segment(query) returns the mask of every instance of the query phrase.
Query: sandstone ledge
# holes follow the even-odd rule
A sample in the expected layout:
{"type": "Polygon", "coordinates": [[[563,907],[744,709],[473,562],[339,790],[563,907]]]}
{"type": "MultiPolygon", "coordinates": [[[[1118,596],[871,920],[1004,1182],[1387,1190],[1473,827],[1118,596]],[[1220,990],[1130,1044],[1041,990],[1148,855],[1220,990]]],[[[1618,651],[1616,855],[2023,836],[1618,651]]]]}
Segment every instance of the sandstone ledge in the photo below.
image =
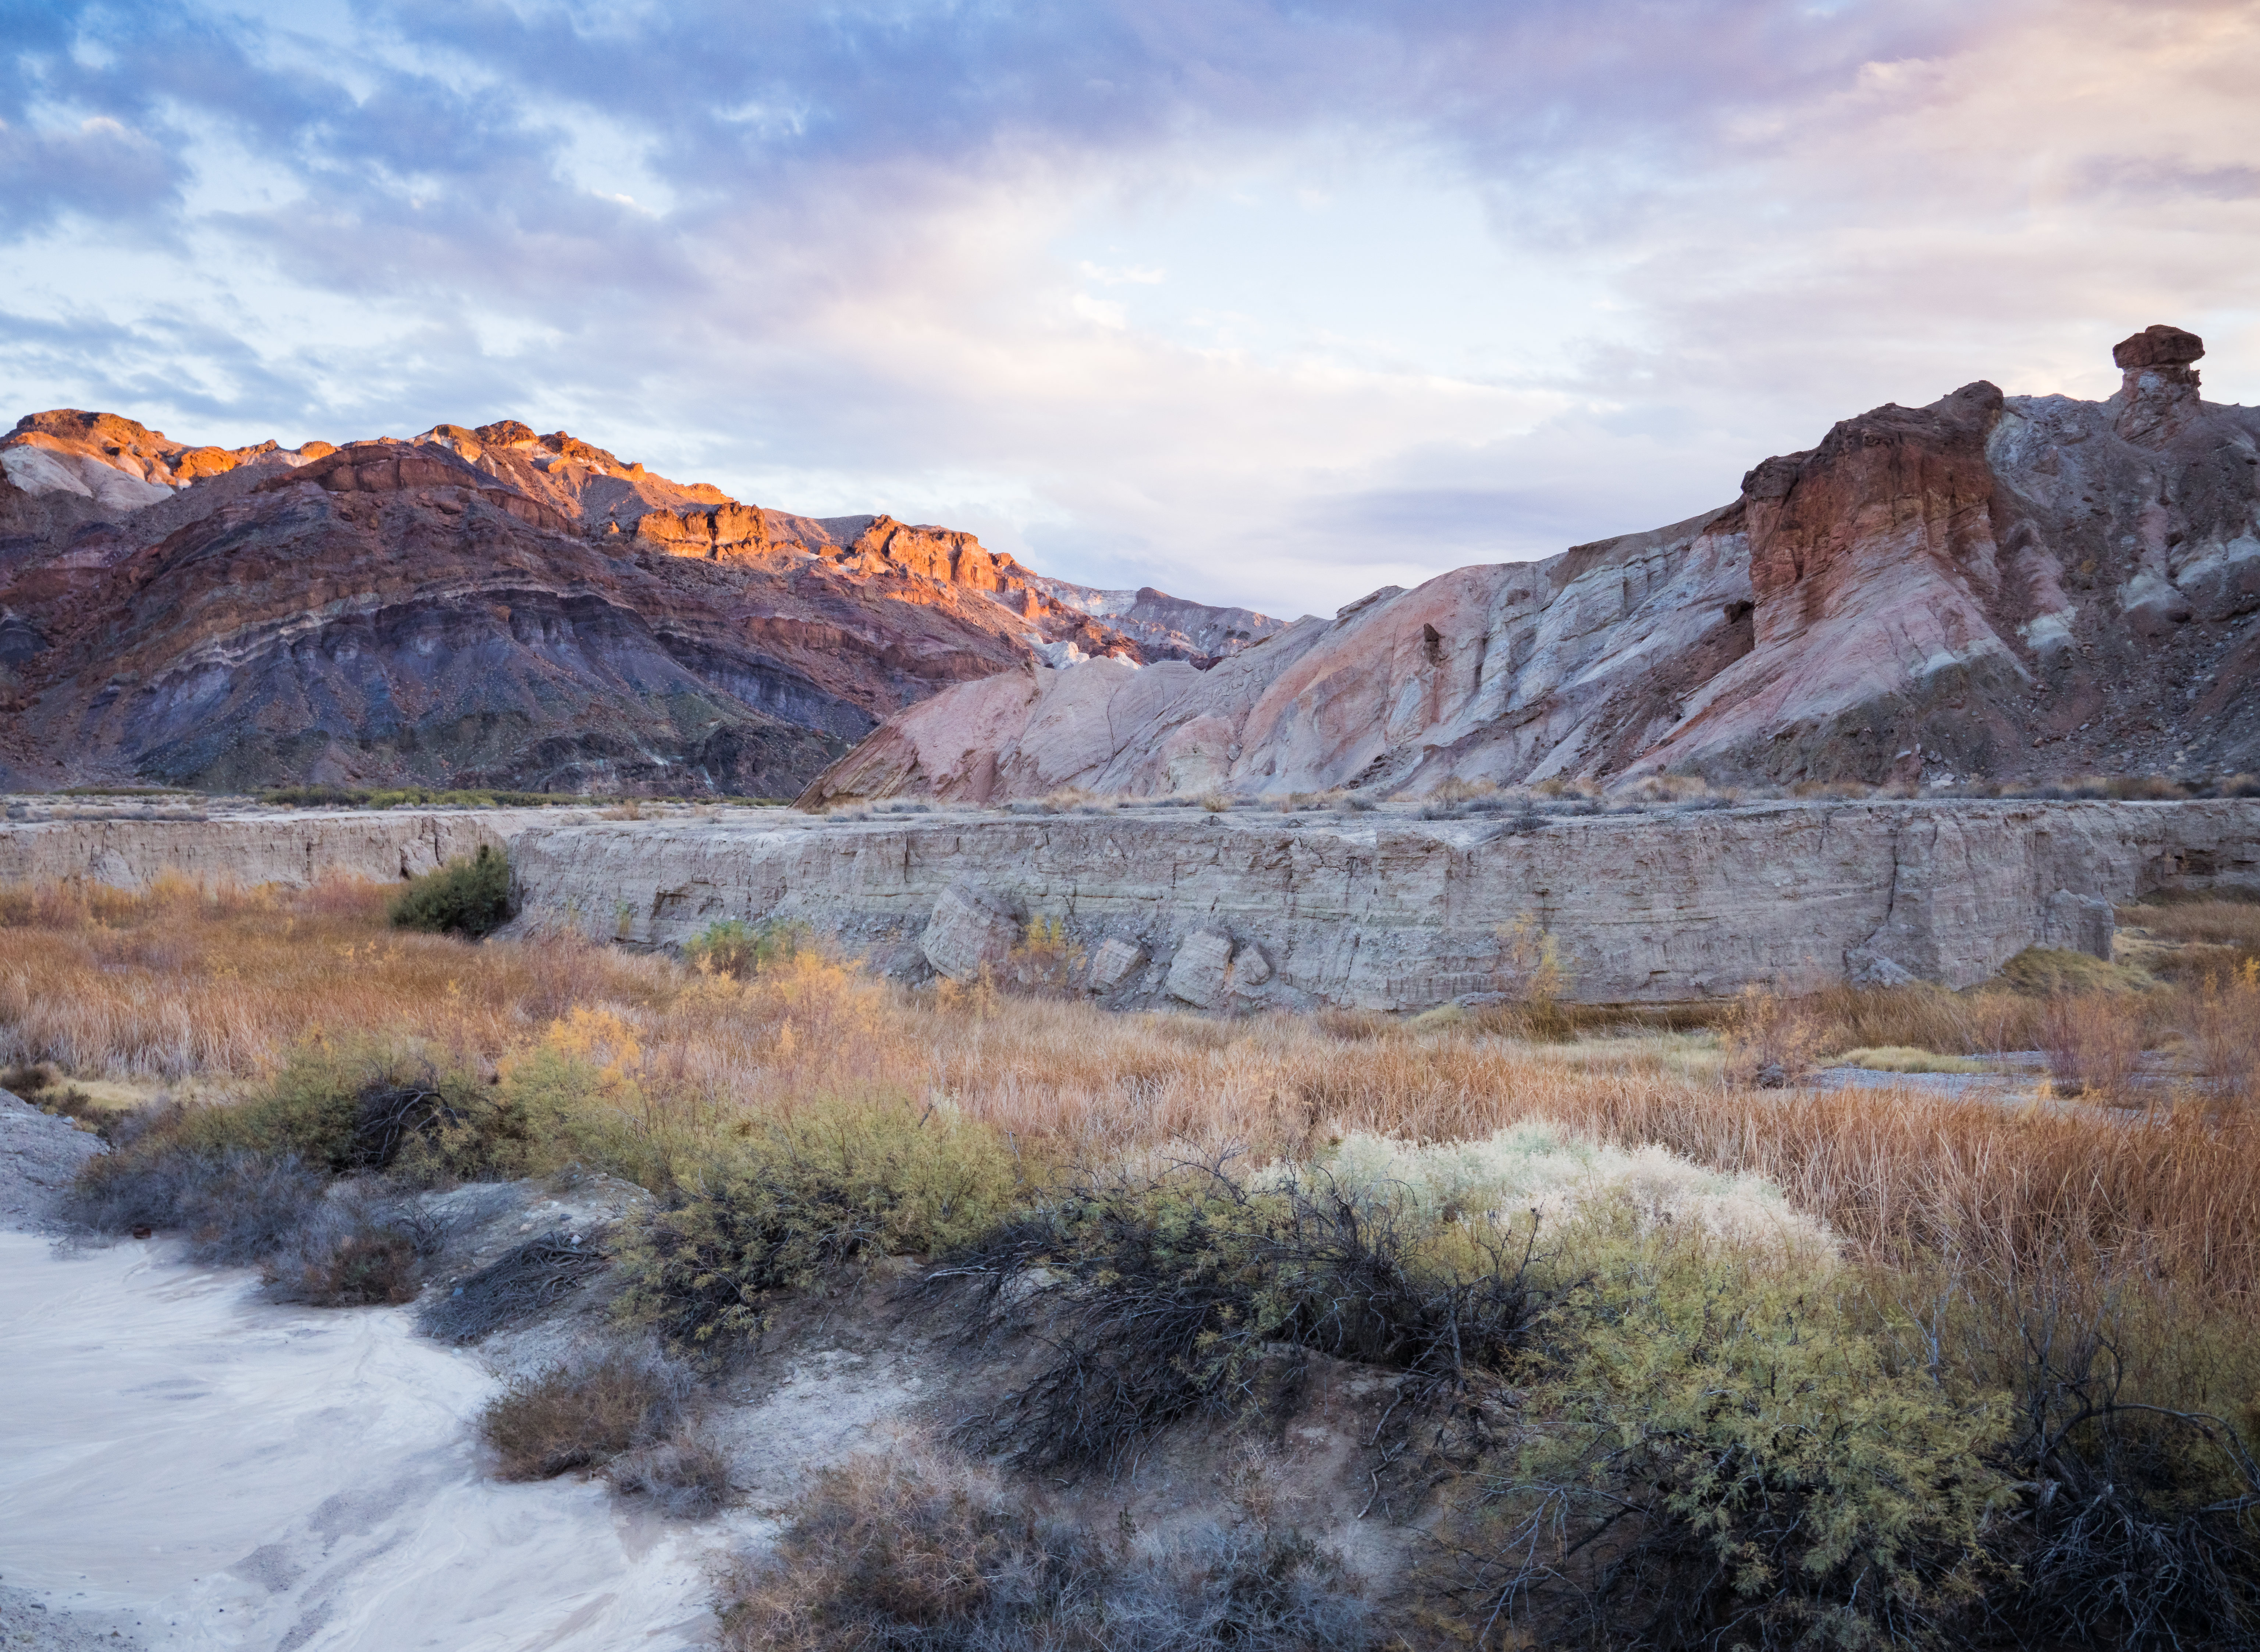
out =
{"type": "Polygon", "coordinates": [[[940,813],[849,820],[769,810],[628,822],[566,810],[263,812],[204,820],[60,820],[0,825],[0,882],[78,877],[135,888],[169,870],[204,882],[304,883],[331,874],[397,881],[490,843],[509,846],[523,904],[520,931],[570,926],[634,947],[676,947],[720,919],[805,920],[890,975],[917,980],[995,954],[995,937],[927,933],[937,917],[980,912],[991,929],[1039,917],[1059,920],[1089,962],[1084,974],[1112,1005],[1190,1003],[1209,1009],[1342,1005],[1405,1011],[1513,988],[1501,933],[1524,920],[1556,935],[1580,1001],[1635,1004],[1727,997],[1747,984],[1925,979],[1964,987],[2034,943],[2108,950],[2109,904],[2168,889],[2260,889],[2260,801],[2162,803],[1787,802],[1707,812],[1554,819],[1522,834],[1494,819],[1422,822],[1396,812],[1294,825],[1270,812],[1153,809],[1055,816],[940,813]]]}
{"type": "Polygon", "coordinates": [[[1114,940],[1145,954],[1104,996],[1124,1006],[1181,999],[1211,1008],[1334,1005],[1405,1011],[1502,990],[1502,933],[1525,919],[1557,937],[1580,1001],[1634,1004],[1726,997],[1755,982],[1804,986],[1847,978],[1977,983],[2028,945],[2108,946],[2108,904],[2166,888],[2260,887],[2260,803],[2226,801],[2169,804],[1850,803],[1773,805],[1698,813],[1556,819],[1524,835],[1489,822],[1418,822],[1398,817],[1291,826],[1274,816],[1155,811],[1086,816],[907,815],[854,823],[783,814],[733,823],[535,825],[512,845],[527,926],[573,924],[636,946],[675,946],[718,919],[802,919],[898,976],[927,977],[934,966],[923,932],[952,890],[1019,918],[1055,918],[1089,955],[1114,940]],[[1172,970],[1186,944],[1212,948],[1229,940],[1222,968],[1172,970]]]}
{"type": "MultiPolygon", "coordinates": [[[[190,820],[67,819],[0,824],[0,883],[57,882],[76,878],[129,889],[143,886],[170,872],[208,885],[308,884],[333,876],[390,882],[418,876],[485,845],[504,847],[533,823],[557,824],[562,811],[539,809],[261,812],[190,820]]],[[[570,817],[592,820],[594,810],[570,817]]]]}

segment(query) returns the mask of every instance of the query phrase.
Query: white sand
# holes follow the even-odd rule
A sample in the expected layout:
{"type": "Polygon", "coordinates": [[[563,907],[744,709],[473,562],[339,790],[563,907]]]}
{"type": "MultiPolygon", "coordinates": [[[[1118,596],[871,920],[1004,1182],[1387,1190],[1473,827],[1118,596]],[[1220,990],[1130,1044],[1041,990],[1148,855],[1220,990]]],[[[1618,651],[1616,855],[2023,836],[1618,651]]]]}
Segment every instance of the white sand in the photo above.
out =
{"type": "Polygon", "coordinates": [[[412,1336],[407,1310],[320,1311],[262,1303],[248,1274],[175,1265],[161,1244],[131,1244],[64,1257],[32,1234],[0,1232],[0,1579],[35,1591],[54,1609],[125,1611],[153,1652],[211,1648],[607,1652],[628,1646],[662,1652],[705,1644],[710,1559],[726,1544],[773,1528],[749,1513],[694,1526],[667,1524],[615,1502],[601,1485],[573,1481],[509,1487],[482,1478],[468,1423],[494,1384],[475,1360],[412,1336]]]}

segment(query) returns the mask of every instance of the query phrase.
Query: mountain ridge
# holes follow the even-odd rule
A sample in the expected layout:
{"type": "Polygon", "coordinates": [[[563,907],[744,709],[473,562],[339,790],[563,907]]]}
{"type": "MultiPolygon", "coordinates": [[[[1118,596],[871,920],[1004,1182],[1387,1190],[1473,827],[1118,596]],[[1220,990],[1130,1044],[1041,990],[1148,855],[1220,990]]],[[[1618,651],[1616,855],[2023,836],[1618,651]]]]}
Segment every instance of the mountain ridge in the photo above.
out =
{"type": "Polygon", "coordinates": [[[1734,501],[1665,527],[1579,545],[1540,562],[1470,565],[1406,590],[1393,586],[1269,636],[1204,674],[1166,663],[1128,675],[1099,660],[1065,672],[1022,666],[897,713],[811,786],[805,802],[902,796],[1006,800],[1070,786],[1132,797],[1210,790],[1287,795],[1352,786],[1420,795],[1449,783],[1513,784],[1677,772],[1733,783],[2012,778],[2146,769],[2260,769],[2260,411],[2201,400],[2197,335],[2159,325],[2117,347],[2122,388],[2106,402],[2006,395],[1979,380],[1920,409],[1889,404],[1839,422],[1812,448],[1762,461],[1734,501]]]}
{"type": "Polygon", "coordinates": [[[1146,617],[1119,629],[1076,597],[1099,594],[1036,574],[967,533],[872,514],[820,519],[740,503],[711,484],[676,483],[572,436],[506,419],[473,428],[442,423],[416,437],[225,448],[185,443],[117,415],[61,408],[24,417],[0,443],[0,785],[127,778],[220,788],[314,781],[790,795],[883,717],[947,686],[1040,657],[1203,660],[1246,642],[1247,611],[1174,604],[1200,640],[1146,617]]]}

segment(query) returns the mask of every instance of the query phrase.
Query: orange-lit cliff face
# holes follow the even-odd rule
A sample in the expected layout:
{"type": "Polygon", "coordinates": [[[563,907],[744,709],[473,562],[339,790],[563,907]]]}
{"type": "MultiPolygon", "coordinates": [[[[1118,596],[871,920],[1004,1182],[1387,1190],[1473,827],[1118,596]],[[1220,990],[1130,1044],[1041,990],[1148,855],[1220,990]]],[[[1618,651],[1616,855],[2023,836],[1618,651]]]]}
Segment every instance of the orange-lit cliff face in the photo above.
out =
{"type": "Polygon", "coordinates": [[[0,784],[135,775],[184,783],[249,785],[307,779],[782,795],[794,791],[881,718],[948,685],[1026,664],[1041,651],[1141,661],[1198,653],[1178,632],[1135,621],[1135,637],[1091,612],[1111,595],[1047,582],[964,533],[866,516],[819,520],[738,503],[708,484],[679,484],[560,431],[543,437],[514,420],[338,446],[194,447],[113,415],[66,410],[28,417],[0,445],[0,784]]]}
{"type": "Polygon", "coordinates": [[[1168,663],[1134,674],[1106,667],[964,685],[902,712],[817,783],[811,797],[1018,797],[1070,785],[1131,795],[1226,787],[1274,794],[1358,786],[1423,793],[1444,784],[1689,772],[1733,783],[2050,778],[2077,774],[2260,770],[2260,410],[2201,400],[2195,335],[2161,325],[2120,344],[2121,391],[2106,403],[2008,395],[1979,381],[1920,408],[1886,405],[1840,422],[1812,449],[1763,460],[1733,503],[1677,525],[1571,548],[1544,562],[1465,567],[1406,591],[1391,586],[1201,673],[1168,663]]]}

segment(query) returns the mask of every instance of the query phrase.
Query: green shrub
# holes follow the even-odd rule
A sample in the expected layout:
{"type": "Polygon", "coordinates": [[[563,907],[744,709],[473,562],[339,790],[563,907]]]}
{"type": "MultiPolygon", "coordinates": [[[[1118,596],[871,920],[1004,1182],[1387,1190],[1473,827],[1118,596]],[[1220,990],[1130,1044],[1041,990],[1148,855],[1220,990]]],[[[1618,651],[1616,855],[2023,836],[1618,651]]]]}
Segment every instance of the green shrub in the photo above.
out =
{"type": "Polygon", "coordinates": [[[388,912],[393,926],[430,933],[451,933],[476,940],[492,933],[512,915],[508,856],[489,845],[481,845],[473,857],[452,861],[439,869],[411,881],[394,898],[388,912]]]}
{"type": "Polygon", "coordinates": [[[74,1185],[67,1207],[72,1219],[99,1232],[185,1232],[201,1260],[239,1264],[275,1257],[294,1246],[290,1291],[316,1302],[367,1299],[361,1284],[319,1283],[346,1263],[375,1267],[383,1251],[394,1280],[386,1299],[397,1299],[414,1275],[395,1240],[414,1226],[397,1210],[370,1219],[361,1204],[352,1204],[359,1225],[333,1233],[325,1223],[348,1205],[323,1197],[335,1176],[388,1174],[399,1180],[428,1182],[476,1173],[496,1156],[491,1137],[497,1124],[508,1122],[474,1079],[441,1068],[421,1051],[371,1044],[302,1047],[262,1091],[239,1105],[148,1109],[112,1124],[113,1151],[88,1162],[74,1185]]]}
{"type": "Polygon", "coordinates": [[[397,1169],[433,1174],[478,1155],[463,1152],[459,1140],[492,1115],[494,1106],[471,1076],[444,1069],[421,1049],[373,1042],[305,1045],[293,1051],[282,1069],[259,1093],[240,1104],[185,1111],[170,1130],[156,1133],[134,1146],[135,1152],[160,1152],[173,1144],[196,1150],[235,1149],[295,1156],[337,1176],[397,1169]]]}
{"type": "Polygon", "coordinates": [[[1014,1157],[997,1131],[939,1109],[883,1102],[833,1104],[752,1129],[740,1146],[707,1157],[624,1242],[622,1312],[660,1331],[676,1347],[718,1354],[759,1336],[777,1295],[824,1284],[853,1265],[888,1254],[928,1254],[961,1245],[996,1224],[1019,1198],[1014,1157]]]}
{"type": "Polygon", "coordinates": [[[1461,1585],[1470,1609],[1551,1645],[1851,1648],[1952,1644],[1991,1568],[1983,1542],[1989,1515],[2013,1500],[2011,1483],[1993,1468],[2007,1440],[2007,1408],[1997,1399],[1957,1400],[1924,1373],[1893,1370],[1841,1306],[1827,1268],[1784,1258],[1769,1264],[1693,1233],[1642,1229],[1627,1212],[1593,1214],[1561,1251],[1580,1271],[1553,1291],[1517,1396],[1525,1427],[1477,1475],[1453,1537],[1468,1570],[1461,1585]]]}
{"type": "Polygon", "coordinates": [[[692,967],[738,979],[748,978],[762,968],[789,960],[812,943],[814,932],[805,923],[771,919],[754,926],[733,919],[712,923],[684,945],[684,958],[692,967]]]}
{"type": "Polygon", "coordinates": [[[2135,1265],[2084,1243],[2069,1243],[2028,1269],[1975,1268],[1967,1257],[1932,1257],[1886,1283],[1913,1312],[1888,1314],[1879,1332],[1899,1341],[1904,1360],[1935,1366],[1972,1391],[2006,1393],[2014,1421],[2001,1460],[2021,1495],[1989,1535],[2014,1577],[1997,1591],[1996,1612],[2032,1646],[2091,1644],[2135,1649],[2260,1647],[2260,1327],[2242,1305],[2209,1302],[2154,1266],[2135,1265]]]}

